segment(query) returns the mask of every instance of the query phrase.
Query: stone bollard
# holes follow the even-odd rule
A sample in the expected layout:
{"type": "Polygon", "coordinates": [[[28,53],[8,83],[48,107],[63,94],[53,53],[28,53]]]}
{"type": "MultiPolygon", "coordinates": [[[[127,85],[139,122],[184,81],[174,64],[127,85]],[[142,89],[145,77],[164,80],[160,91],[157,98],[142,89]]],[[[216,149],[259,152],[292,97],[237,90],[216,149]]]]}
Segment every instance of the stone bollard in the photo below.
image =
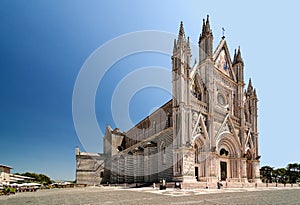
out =
{"type": "Polygon", "coordinates": [[[175,182],[174,188],[177,189],[181,189],[182,187],[181,188],[181,183],[179,182],[175,182]]]}
{"type": "Polygon", "coordinates": [[[153,189],[155,189],[156,188],[155,181],[153,184],[153,189]]]}
{"type": "Polygon", "coordinates": [[[217,182],[217,188],[220,189],[222,189],[220,188],[224,185],[220,182],[217,182]]]}
{"type": "Polygon", "coordinates": [[[166,190],[166,180],[164,179],[163,178],[160,182],[160,188],[158,189],[162,190],[166,190]]]}

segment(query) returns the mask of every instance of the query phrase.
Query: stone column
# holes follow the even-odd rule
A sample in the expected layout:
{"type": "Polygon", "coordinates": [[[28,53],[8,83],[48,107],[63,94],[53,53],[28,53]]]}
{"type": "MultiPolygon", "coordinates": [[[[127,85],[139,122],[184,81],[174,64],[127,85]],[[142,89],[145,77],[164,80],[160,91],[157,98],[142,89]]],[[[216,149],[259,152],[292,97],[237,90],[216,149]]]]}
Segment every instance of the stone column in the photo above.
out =
{"type": "Polygon", "coordinates": [[[241,179],[242,177],[241,181],[244,182],[248,182],[247,177],[247,170],[246,159],[244,158],[242,159],[241,160],[241,179]]]}
{"type": "Polygon", "coordinates": [[[254,178],[255,179],[253,179],[255,183],[261,183],[260,174],[260,168],[259,161],[255,160],[254,162],[253,160],[253,164],[254,176],[253,174],[254,178]]]}
{"type": "Polygon", "coordinates": [[[209,182],[217,182],[219,177],[220,171],[220,162],[217,158],[215,154],[209,154],[207,155],[206,166],[206,181],[209,182]]]}
{"type": "Polygon", "coordinates": [[[196,182],[195,173],[195,165],[194,161],[195,157],[195,153],[193,148],[183,148],[182,153],[183,151],[183,165],[182,170],[183,178],[183,182],[196,182]]]}

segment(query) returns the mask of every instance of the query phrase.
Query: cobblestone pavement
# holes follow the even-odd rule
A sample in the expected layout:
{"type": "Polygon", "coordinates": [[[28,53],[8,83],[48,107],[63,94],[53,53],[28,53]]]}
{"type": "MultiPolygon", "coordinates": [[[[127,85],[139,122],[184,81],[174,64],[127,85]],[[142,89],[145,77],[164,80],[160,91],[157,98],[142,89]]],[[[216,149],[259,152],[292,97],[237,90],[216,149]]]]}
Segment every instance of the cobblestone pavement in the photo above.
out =
{"type": "Polygon", "coordinates": [[[0,205],[37,204],[67,204],[80,204],[84,205],[93,204],[165,204],[171,205],[190,204],[272,204],[300,204],[300,188],[279,188],[235,189],[223,189],[219,190],[215,189],[203,190],[179,190],[169,189],[162,191],[149,188],[129,189],[110,188],[89,187],[87,188],[41,190],[36,192],[24,193],[17,193],[16,195],[4,196],[0,196],[0,205]]]}

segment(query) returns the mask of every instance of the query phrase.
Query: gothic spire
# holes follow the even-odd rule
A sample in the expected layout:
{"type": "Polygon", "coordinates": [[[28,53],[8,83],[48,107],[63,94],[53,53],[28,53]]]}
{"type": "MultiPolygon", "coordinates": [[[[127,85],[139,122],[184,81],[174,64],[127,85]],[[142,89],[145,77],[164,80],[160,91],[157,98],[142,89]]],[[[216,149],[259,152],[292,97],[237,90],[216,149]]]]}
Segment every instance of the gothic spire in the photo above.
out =
{"type": "Polygon", "coordinates": [[[212,57],[213,41],[213,36],[212,32],[210,28],[209,16],[208,14],[206,19],[207,20],[203,19],[202,32],[200,35],[198,44],[199,46],[199,63],[203,61],[205,59],[212,57]]]}
{"type": "Polygon", "coordinates": [[[210,15],[207,15],[206,24],[206,32],[207,34],[210,33],[211,29],[210,30],[209,16],[210,15]]]}
{"type": "Polygon", "coordinates": [[[234,53],[233,64],[237,63],[236,62],[237,54],[236,55],[236,50],[235,48],[234,53]]]}
{"type": "Polygon", "coordinates": [[[250,95],[253,89],[251,78],[249,80],[247,92],[249,96],[250,95]]]}
{"type": "Polygon", "coordinates": [[[205,19],[203,19],[202,32],[200,35],[199,39],[199,43],[201,39],[206,37],[208,35],[212,34],[211,31],[209,19],[209,15],[207,15],[207,18],[205,22],[205,19]]]}
{"type": "Polygon", "coordinates": [[[254,94],[254,97],[257,98],[256,89],[254,89],[254,93],[253,91],[254,94]]]}
{"type": "Polygon", "coordinates": [[[201,36],[203,34],[205,34],[206,28],[206,26],[205,19],[203,19],[202,32],[201,36]]]}
{"type": "Polygon", "coordinates": [[[181,48],[182,49],[186,47],[186,48],[190,48],[189,43],[189,39],[186,39],[184,29],[183,23],[181,20],[180,25],[178,36],[178,39],[176,40],[175,38],[174,43],[173,52],[174,54],[177,50],[181,48]]]}
{"type": "Polygon", "coordinates": [[[241,63],[243,64],[243,60],[241,56],[241,53],[240,48],[239,46],[236,58],[236,63],[240,62],[241,63]]]}
{"type": "MultiPolygon", "coordinates": [[[[186,55],[190,57],[187,59],[190,59],[191,54],[190,45],[190,41],[188,36],[186,39],[184,29],[183,23],[181,20],[178,36],[178,40],[174,39],[173,56],[177,56],[178,57],[183,58],[183,55],[186,55]]],[[[188,60],[188,65],[190,62],[190,60],[188,60]]]]}
{"type": "Polygon", "coordinates": [[[180,36],[184,37],[185,35],[184,30],[183,23],[181,20],[179,32],[179,36],[180,36]]]}

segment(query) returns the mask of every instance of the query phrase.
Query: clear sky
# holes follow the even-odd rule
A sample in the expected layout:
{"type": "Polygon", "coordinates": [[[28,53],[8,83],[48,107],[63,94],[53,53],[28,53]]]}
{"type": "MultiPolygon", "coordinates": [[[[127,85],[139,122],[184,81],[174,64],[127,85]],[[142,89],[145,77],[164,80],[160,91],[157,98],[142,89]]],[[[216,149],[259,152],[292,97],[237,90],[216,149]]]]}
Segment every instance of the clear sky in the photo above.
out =
{"type": "MultiPolygon", "coordinates": [[[[262,165],[270,165],[276,167],[282,167],[291,162],[299,162],[300,151],[299,147],[300,141],[298,131],[300,111],[298,94],[300,69],[297,63],[300,31],[299,23],[300,15],[297,1],[229,1],[164,1],[160,0],[144,1],[137,1],[55,0],[36,1],[32,0],[0,0],[0,127],[0,163],[13,166],[13,172],[23,172],[27,171],[43,173],[54,179],[75,180],[75,148],[77,144],[84,151],[75,130],[72,115],[72,96],[76,78],[85,61],[95,50],[106,42],[121,35],[142,30],[152,30],[165,31],[177,34],[180,21],[184,21],[185,31],[192,41],[197,42],[201,30],[202,20],[209,13],[214,37],[214,48],[220,42],[223,26],[226,30],[225,35],[231,55],[240,44],[245,64],[245,77],[246,81],[251,77],[259,98],[259,145],[262,165]]],[[[108,72],[98,88],[95,106],[98,123],[103,132],[106,124],[114,126],[110,108],[110,97],[117,83],[127,74],[136,68],[155,65],[171,69],[171,62],[169,56],[150,53],[141,55],[133,55],[119,61],[108,72]]],[[[156,87],[140,90],[132,99],[129,108],[130,115],[134,124],[146,116],[153,108],[164,104],[171,96],[166,92],[156,87]]],[[[98,152],[103,151],[100,145],[98,152]]],[[[98,142],[102,141],[101,135],[98,142]]]]}

